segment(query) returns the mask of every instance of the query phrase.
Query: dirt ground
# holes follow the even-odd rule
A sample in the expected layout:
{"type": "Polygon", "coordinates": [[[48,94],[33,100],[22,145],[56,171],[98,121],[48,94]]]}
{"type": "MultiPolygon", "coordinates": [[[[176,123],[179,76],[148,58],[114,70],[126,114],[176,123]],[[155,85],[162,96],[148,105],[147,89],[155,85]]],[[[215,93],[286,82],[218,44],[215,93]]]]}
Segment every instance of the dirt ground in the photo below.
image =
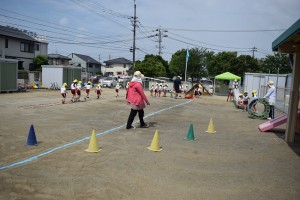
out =
{"type": "MultiPolygon", "coordinates": [[[[154,98],[146,92],[151,104],[145,110],[145,121],[151,124],[149,129],[138,128],[126,131],[125,126],[130,110],[125,103],[125,91],[121,91],[120,97],[116,98],[114,90],[106,88],[98,101],[93,92],[86,102],[71,103],[69,91],[66,104],[62,105],[59,91],[45,90],[30,90],[24,93],[0,93],[0,167],[6,167],[0,171],[0,200],[80,200],[111,199],[144,200],[157,199],[188,200],[211,199],[215,200],[268,199],[277,199],[300,200],[300,158],[300,144],[288,145],[283,140],[285,124],[267,133],[261,133],[257,127],[266,120],[249,119],[247,113],[235,108],[232,102],[226,102],[226,97],[204,96],[194,100],[176,99],[168,97],[154,98]],[[93,129],[97,134],[98,143],[102,150],[97,153],[86,152],[93,129]],[[160,153],[147,150],[157,129],[159,136],[159,142],[163,149],[160,153]],[[25,146],[31,124],[34,126],[39,146],[25,146]],[[187,135],[190,124],[194,127],[195,141],[188,141],[184,139],[187,135]],[[212,134],[206,133],[211,117],[216,133],[212,134]]],[[[276,110],[276,116],[281,115],[280,111],[276,110]]]]}

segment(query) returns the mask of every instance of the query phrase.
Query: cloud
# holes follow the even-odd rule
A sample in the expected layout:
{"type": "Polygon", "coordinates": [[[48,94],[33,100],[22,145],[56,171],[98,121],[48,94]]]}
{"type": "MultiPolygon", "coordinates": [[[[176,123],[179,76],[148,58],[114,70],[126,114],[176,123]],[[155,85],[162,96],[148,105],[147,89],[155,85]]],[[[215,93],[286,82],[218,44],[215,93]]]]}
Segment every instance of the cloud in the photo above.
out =
{"type": "Polygon", "coordinates": [[[69,21],[68,18],[64,17],[59,20],[59,24],[64,26],[68,24],[69,21]]]}

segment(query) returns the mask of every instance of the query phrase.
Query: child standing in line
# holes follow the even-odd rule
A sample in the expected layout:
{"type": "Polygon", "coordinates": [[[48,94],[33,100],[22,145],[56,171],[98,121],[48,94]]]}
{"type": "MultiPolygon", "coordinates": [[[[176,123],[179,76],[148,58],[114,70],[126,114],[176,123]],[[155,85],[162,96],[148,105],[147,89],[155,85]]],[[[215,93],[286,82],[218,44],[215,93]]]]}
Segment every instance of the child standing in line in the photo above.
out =
{"type": "Polygon", "coordinates": [[[95,93],[97,94],[97,98],[98,100],[101,94],[101,84],[100,83],[96,86],[95,93]]]}
{"type": "Polygon", "coordinates": [[[158,92],[159,98],[161,95],[161,93],[163,89],[162,83],[159,84],[158,92]]]}
{"type": "Polygon", "coordinates": [[[155,84],[152,84],[150,90],[150,96],[154,97],[153,96],[153,93],[155,88],[154,85],[155,84]]]}
{"type": "Polygon", "coordinates": [[[77,101],[80,101],[82,86],[81,87],[82,81],[79,81],[76,87],[77,99],[77,101]]]}
{"type": "Polygon", "coordinates": [[[91,87],[92,89],[91,81],[88,81],[87,85],[85,86],[86,88],[86,97],[84,98],[86,101],[86,98],[89,98],[89,94],[91,87]]]}
{"type": "Polygon", "coordinates": [[[250,97],[249,98],[248,93],[249,92],[245,91],[243,97],[243,107],[244,107],[243,111],[247,111],[247,107],[250,97]]]}
{"type": "Polygon", "coordinates": [[[76,97],[77,81],[77,79],[75,79],[71,85],[71,91],[72,95],[73,95],[71,100],[72,102],[76,102],[77,98],[76,97]]]}
{"type": "Polygon", "coordinates": [[[119,97],[119,91],[121,87],[118,82],[115,87],[116,95],[116,97],[119,97]]]}
{"type": "Polygon", "coordinates": [[[61,87],[61,96],[63,97],[62,102],[62,104],[65,104],[66,95],[67,91],[66,92],[67,83],[63,83],[61,87]]]}
{"type": "Polygon", "coordinates": [[[157,96],[159,88],[158,84],[157,82],[154,89],[155,94],[155,98],[157,96]]]}
{"type": "Polygon", "coordinates": [[[168,85],[169,84],[165,83],[163,89],[163,93],[164,93],[163,97],[167,97],[166,96],[168,85]]]}

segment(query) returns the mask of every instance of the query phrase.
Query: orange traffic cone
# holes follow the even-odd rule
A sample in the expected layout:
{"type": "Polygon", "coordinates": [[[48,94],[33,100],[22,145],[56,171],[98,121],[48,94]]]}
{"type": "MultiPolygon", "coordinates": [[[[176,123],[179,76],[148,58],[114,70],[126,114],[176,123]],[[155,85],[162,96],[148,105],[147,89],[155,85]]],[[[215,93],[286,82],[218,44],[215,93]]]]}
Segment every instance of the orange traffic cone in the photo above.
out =
{"type": "Polygon", "coordinates": [[[150,147],[147,147],[148,149],[152,151],[157,152],[161,151],[162,149],[159,144],[158,131],[157,129],[155,133],[152,141],[150,147]]]}
{"type": "Polygon", "coordinates": [[[89,148],[84,151],[91,152],[97,152],[101,151],[101,147],[100,149],[97,142],[97,136],[96,138],[95,130],[93,130],[90,141],[90,142],[88,147],[89,148]]]}
{"type": "Polygon", "coordinates": [[[211,117],[208,128],[206,132],[209,133],[214,133],[217,131],[214,130],[214,126],[212,118],[211,117]]]}

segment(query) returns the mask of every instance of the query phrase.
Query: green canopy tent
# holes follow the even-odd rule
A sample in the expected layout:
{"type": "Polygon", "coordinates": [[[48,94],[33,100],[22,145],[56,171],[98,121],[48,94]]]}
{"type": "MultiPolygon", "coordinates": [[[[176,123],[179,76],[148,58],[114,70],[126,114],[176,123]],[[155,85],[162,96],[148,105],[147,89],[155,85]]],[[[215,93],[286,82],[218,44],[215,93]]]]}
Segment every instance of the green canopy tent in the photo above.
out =
{"type": "MultiPolygon", "coordinates": [[[[216,91],[216,85],[215,81],[218,80],[227,80],[232,81],[236,79],[237,80],[241,80],[241,77],[236,75],[229,72],[224,72],[226,73],[223,73],[219,75],[215,76],[214,85],[214,91],[216,91]]],[[[228,88],[226,91],[227,93],[228,88]]],[[[224,91],[223,93],[225,94],[224,91]]],[[[221,89],[220,90],[221,92],[221,89]]]]}
{"type": "Polygon", "coordinates": [[[236,80],[234,79],[239,80],[242,78],[238,76],[229,72],[225,72],[225,73],[215,76],[215,79],[226,80],[236,80]]]}

